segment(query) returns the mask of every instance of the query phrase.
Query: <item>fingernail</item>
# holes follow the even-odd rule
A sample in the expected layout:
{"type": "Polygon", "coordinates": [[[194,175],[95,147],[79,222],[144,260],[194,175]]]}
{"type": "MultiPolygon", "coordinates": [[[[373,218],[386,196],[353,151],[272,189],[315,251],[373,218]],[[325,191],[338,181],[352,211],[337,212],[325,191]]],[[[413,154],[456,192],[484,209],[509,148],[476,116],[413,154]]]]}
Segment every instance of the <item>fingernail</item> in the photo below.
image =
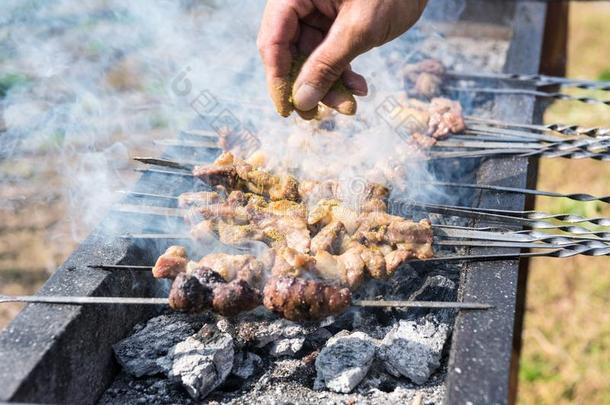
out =
{"type": "Polygon", "coordinates": [[[307,111],[311,110],[316,107],[318,103],[324,95],[320,90],[304,82],[297,90],[294,95],[294,104],[296,108],[300,110],[307,111]]]}

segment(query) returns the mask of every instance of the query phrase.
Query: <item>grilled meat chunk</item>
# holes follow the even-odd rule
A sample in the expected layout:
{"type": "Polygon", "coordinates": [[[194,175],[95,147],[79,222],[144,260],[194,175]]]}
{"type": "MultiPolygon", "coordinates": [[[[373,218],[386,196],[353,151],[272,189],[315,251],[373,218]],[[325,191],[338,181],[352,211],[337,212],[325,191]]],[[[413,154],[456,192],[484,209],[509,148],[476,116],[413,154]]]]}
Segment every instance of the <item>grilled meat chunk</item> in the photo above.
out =
{"type": "Polygon", "coordinates": [[[169,247],[157,260],[152,270],[153,276],[156,278],[167,278],[174,279],[178,274],[186,272],[188,260],[188,257],[185,248],[181,246],[174,245],[169,247]]]}
{"type": "Polygon", "coordinates": [[[187,312],[200,312],[206,310],[211,310],[225,316],[233,316],[241,312],[249,311],[260,305],[262,301],[262,297],[259,291],[253,288],[244,280],[236,280],[226,283],[222,277],[209,268],[201,267],[196,269],[191,273],[181,273],[173,282],[169,297],[170,306],[176,310],[187,312]]]}
{"type": "Polygon", "coordinates": [[[202,206],[207,206],[220,203],[223,200],[218,192],[211,192],[205,191],[203,192],[186,192],[181,194],[178,198],[178,206],[181,208],[186,208],[202,206]]]}
{"type": "Polygon", "coordinates": [[[214,312],[218,313],[224,316],[234,316],[240,313],[249,311],[261,305],[262,301],[262,297],[259,291],[251,287],[245,280],[237,279],[225,284],[218,284],[214,287],[212,307],[214,312]]]}
{"type": "Polygon", "coordinates": [[[193,274],[181,273],[174,279],[169,295],[169,304],[172,309],[184,312],[200,312],[212,308],[213,294],[213,285],[202,283],[193,274]]]}
{"type": "Polygon", "coordinates": [[[359,287],[364,280],[365,270],[365,264],[360,255],[355,249],[350,249],[341,255],[332,255],[325,251],[319,251],[315,257],[315,271],[317,275],[326,280],[332,280],[337,281],[353,290],[359,287]]]}
{"type": "Polygon", "coordinates": [[[289,320],[296,321],[309,321],[320,320],[332,315],[336,315],[345,311],[351,305],[351,294],[349,289],[339,287],[317,280],[308,280],[290,277],[271,278],[267,283],[264,290],[264,304],[266,308],[289,320]]]}
{"type": "Polygon", "coordinates": [[[311,240],[310,248],[313,255],[321,251],[326,251],[332,254],[339,254],[345,237],[347,233],[344,225],[338,221],[333,221],[321,229],[311,240]]]}
{"type": "Polygon", "coordinates": [[[430,98],[439,94],[443,76],[445,72],[445,68],[441,62],[435,59],[425,59],[417,63],[407,64],[402,68],[402,73],[407,85],[411,90],[410,92],[423,97],[430,98]]]}
{"type": "Polygon", "coordinates": [[[235,280],[244,280],[249,284],[255,286],[260,286],[264,278],[264,264],[251,255],[235,255],[224,253],[213,253],[205,256],[197,263],[197,267],[203,267],[212,269],[215,273],[219,274],[225,281],[229,282],[235,280]]]}
{"type": "Polygon", "coordinates": [[[300,199],[298,191],[298,182],[294,177],[287,175],[274,175],[260,168],[254,166],[234,156],[229,152],[225,152],[214,162],[208,165],[196,166],[193,170],[193,175],[213,186],[221,185],[229,191],[238,190],[250,192],[258,194],[274,200],[287,199],[297,201],[300,199]]]}
{"type": "Polygon", "coordinates": [[[312,256],[300,252],[289,247],[284,247],[277,249],[270,249],[270,253],[267,259],[271,261],[271,274],[274,276],[287,276],[298,277],[310,272],[315,264],[315,260],[312,256]]]}
{"type": "Polygon", "coordinates": [[[429,109],[430,113],[430,119],[428,123],[428,135],[434,138],[442,138],[446,136],[450,133],[459,133],[465,129],[465,123],[463,117],[462,109],[460,103],[446,98],[435,98],[431,100],[429,109]]]}

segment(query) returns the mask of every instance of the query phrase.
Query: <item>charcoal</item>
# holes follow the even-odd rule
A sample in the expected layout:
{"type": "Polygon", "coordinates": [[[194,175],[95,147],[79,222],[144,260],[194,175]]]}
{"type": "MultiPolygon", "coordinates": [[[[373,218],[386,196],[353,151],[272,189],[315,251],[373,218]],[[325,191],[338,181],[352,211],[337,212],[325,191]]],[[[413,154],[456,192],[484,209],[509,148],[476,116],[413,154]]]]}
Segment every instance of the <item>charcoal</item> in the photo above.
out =
{"type": "Polygon", "coordinates": [[[315,361],[315,367],[317,373],[315,387],[320,389],[324,387],[336,392],[345,393],[351,392],[366,375],[373,361],[376,351],[375,344],[372,338],[363,332],[355,332],[351,334],[344,332],[340,332],[339,334],[329,339],[324,347],[320,352],[315,361]]]}
{"type": "Polygon", "coordinates": [[[174,345],[195,333],[203,326],[205,318],[201,316],[194,316],[185,314],[173,313],[168,315],[162,315],[151,319],[140,330],[119,342],[113,346],[115,356],[125,371],[136,377],[161,373],[163,369],[157,364],[157,360],[165,356],[174,345]]]}
{"type": "Polygon", "coordinates": [[[262,364],[262,359],[257,355],[253,353],[244,351],[235,354],[233,367],[231,373],[238,377],[244,379],[248,379],[255,373],[257,368],[262,364]]]}
{"type": "Polygon", "coordinates": [[[439,367],[443,348],[448,336],[449,328],[447,324],[426,320],[422,323],[401,320],[398,325],[391,329],[384,338],[378,350],[379,357],[382,361],[387,372],[395,376],[403,376],[408,378],[416,384],[424,384],[434,371],[439,367]]]}
{"type": "Polygon", "coordinates": [[[410,295],[409,300],[420,300],[424,301],[429,300],[435,300],[448,299],[452,298],[456,285],[453,281],[441,275],[436,275],[427,278],[422,286],[416,291],[410,295]]]}
{"type": "MultiPolygon", "coordinates": [[[[456,301],[456,283],[444,276],[440,275],[435,275],[427,278],[423,284],[414,292],[409,296],[409,300],[422,301],[431,301],[435,300],[456,301]]],[[[431,310],[422,308],[420,309],[413,309],[400,311],[402,314],[402,318],[409,320],[414,320],[426,316],[431,310]]],[[[436,318],[446,323],[452,323],[454,318],[455,312],[451,310],[434,311],[436,318]]]]}
{"type": "Polygon", "coordinates": [[[205,325],[199,332],[176,345],[166,356],[158,361],[159,365],[165,369],[170,379],[181,384],[187,391],[192,398],[200,400],[206,397],[211,391],[224,382],[233,367],[234,359],[234,351],[233,338],[229,334],[219,331],[214,325],[205,325]]]}
{"type": "Polygon", "coordinates": [[[275,357],[286,356],[292,356],[299,352],[303,346],[305,341],[305,336],[297,336],[299,337],[291,338],[281,339],[274,342],[271,347],[270,354],[275,357]]]}

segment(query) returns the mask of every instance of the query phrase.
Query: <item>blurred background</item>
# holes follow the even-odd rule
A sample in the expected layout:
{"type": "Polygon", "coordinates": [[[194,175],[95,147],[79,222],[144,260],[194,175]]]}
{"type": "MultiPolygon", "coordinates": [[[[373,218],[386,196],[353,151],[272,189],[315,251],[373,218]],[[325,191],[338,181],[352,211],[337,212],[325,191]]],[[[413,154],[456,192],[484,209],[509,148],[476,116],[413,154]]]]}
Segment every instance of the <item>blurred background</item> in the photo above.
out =
{"type": "MultiPolygon", "coordinates": [[[[35,292],[75,247],[76,241],[86,236],[96,218],[79,218],[73,199],[60,192],[68,181],[116,183],[116,188],[128,186],[137,176],[130,167],[125,142],[117,142],[127,128],[134,145],[153,145],[140,140],[174,136],[164,111],[144,114],[154,108],[155,98],[134,99],[139,94],[156,94],[160,83],[141,81],[136,60],[119,54],[109,61],[99,59],[104,53],[104,43],[82,42],[81,50],[94,66],[100,66],[101,79],[112,92],[108,97],[110,105],[117,100],[112,97],[129,98],[132,109],[129,123],[119,122],[111,115],[97,113],[108,111],[107,106],[89,105],[88,118],[96,115],[109,135],[96,139],[96,150],[104,150],[108,156],[87,150],[91,162],[112,162],[108,173],[97,173],[93,164],[88,170],[86,160],[79,162],[79,173],[86,173],[81,179],[65,178],[66,170],[57,170],[58,165],[70,167],[71,155],[65,151],[83,154],[78,142],[72,142],[67,134],[60,131],[33,142],[36,146],[22,151],[17,158],[4,156],[6,150],[0,151],[0,294],[29,294],[35,292]]],[[[577,257],[560,260],[537,258],[532,260],[527,295],[518,402],[523,404],[538,403],[548,404],[579,403],[610,404],[610,264],[608,258],[577,257]]],[[[610,80],[610,2],[572,2],[570,6],[569,46],[567,75],[571,77],[610,80]]],[[[580,191],[601,195],[610,194],[610,164],[589,160],[569,160],[547,159],[540,162],[538,189],[566,192],[580,191]]],[[[587,126],[610,126],[610,108],[600,105],[582,107],[578,103],[558,102],[545,113],[545,122],[576,123],[587,126]]],[[[0,96],[19,93],[18,89],[30,79],[11,58],[10,44],[19,34],[0,27],[0,96]]],[[[536,209],[554,213],[565,212],[590,216],[610,216],[610,209],[601,203],[578,203],[567,200],[541,199],[536,202],[536,209]]],[[[5,327],[21,308],[16,304],[0,306],[0,328],[5,327]]],[[[25,117],[41,106],[30,103],[17,103],[25,117]]],[[[76,29],[97,29],[96,20],[86,20],[76,25],[76,29]]],[[[4,126],[3,116],[18,120],[21,115],[11,112],[0,115],[0,132],[4,126]]],[[[193,16],[204,15],[207,9],[193,7],[193,16]]],[[[154,151],[130,149],[133,154],[150,154],[154,151]]],[[[56,51],[45,49],[42,54],[53,57],[56,51]]],[[[55,124],[62,126],[61,117],[54,116],[55,124]]],[[[18,11],[18,7],[8,1],[6,6],[18,11]]],[[[103,214],[104,203],[99,205],[99,215],[103,214]]],[[[50,27],[54,34],[63,27],[50,27]]],[[[67,96],[58,89],[57,97],[67,96]]],[[[163,66],[156,65],[163,76],[163,66]]],[[[44,68],[45,59],[38,62],[44,68]]]]}

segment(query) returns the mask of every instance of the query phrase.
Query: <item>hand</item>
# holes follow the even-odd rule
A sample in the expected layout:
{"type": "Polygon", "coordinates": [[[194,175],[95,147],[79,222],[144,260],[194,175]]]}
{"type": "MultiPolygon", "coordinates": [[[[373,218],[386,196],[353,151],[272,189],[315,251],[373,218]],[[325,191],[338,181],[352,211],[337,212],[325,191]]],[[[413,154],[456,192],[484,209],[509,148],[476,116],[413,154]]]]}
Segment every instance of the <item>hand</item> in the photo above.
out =
{"type": "Polygon", "coordinates": [[[257,45],[265,67],[269,91],[278,113],[287,117],[294,108],[301,112],[312,111],[321,102],[341,112],[345,112],[346,96],[331,86],[339,80],[355,95],[362,96],[367,94],[367,85],[364,78],[351,70],[350,63],[355,57],[402,34],[418,20],[428,0],[268,0],[258,36],[257,45]],[[308,56],[292,86],[290,75],[293,62],[300,54],[308,56]]]}

